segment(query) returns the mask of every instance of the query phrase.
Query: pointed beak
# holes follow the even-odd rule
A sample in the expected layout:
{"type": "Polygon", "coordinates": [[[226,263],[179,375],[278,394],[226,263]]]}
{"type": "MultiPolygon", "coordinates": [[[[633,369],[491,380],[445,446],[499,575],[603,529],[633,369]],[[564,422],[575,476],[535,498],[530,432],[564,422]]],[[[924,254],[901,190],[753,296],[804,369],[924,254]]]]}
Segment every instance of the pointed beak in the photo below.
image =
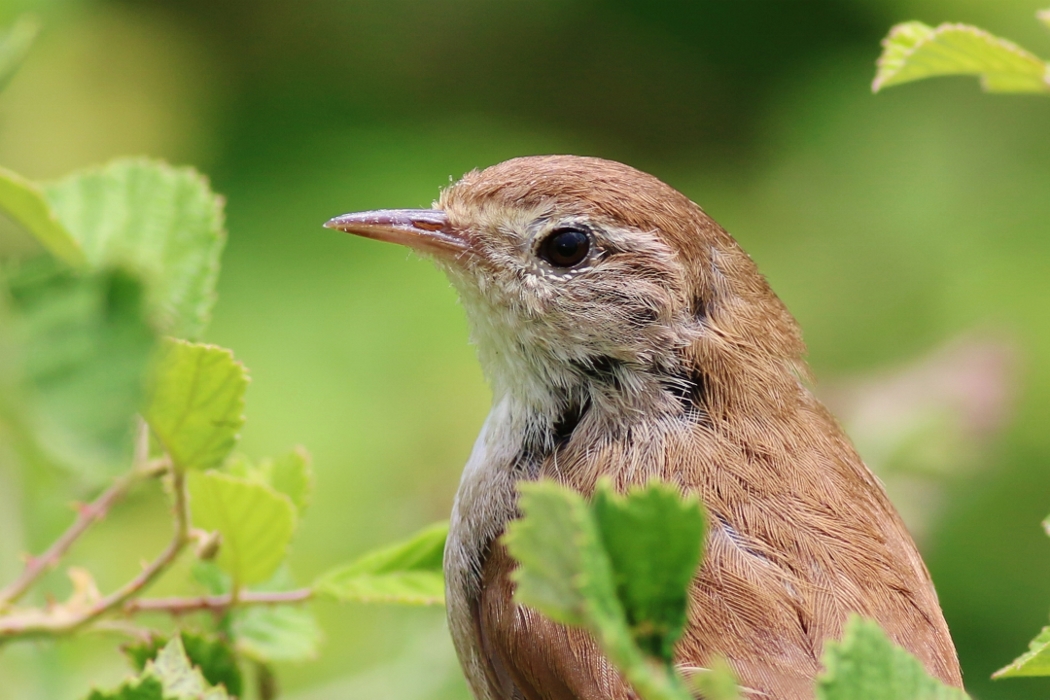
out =
{"type": "Polygon", "coordinates": [[[420,252],[444,257],[461,255],[469,250],[469,243],[461,233],[453,230],[445,213],[439,210],[425,209],[402,209],[398,210],[381,210],[352,213],[334,218],[326,223],[326,227],[369,238],[404,245],[420,252]]]}

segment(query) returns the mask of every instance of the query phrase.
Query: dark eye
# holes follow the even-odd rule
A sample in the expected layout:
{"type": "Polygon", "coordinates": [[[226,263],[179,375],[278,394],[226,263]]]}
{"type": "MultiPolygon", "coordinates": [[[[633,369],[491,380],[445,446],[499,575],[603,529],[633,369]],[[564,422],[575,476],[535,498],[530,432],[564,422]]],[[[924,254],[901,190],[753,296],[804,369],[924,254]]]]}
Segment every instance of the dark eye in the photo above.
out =
{"type": "Polygon", "coordinates": [[[537,251],[540,257],[555,267],[567,268],[576,265],[586,257],[590,248],[590,238],[587,233],[578,229],[566,228],[555,230],[542,240],[537,251]]]}

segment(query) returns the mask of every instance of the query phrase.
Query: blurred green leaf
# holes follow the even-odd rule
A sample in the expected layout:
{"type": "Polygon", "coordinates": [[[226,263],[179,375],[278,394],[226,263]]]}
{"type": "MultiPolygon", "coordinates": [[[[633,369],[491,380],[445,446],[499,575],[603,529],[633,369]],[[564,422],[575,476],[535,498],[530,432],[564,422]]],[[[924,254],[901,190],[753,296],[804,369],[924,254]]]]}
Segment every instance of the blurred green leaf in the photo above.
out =
{"type": "MultiPolygon", "coordinates": [[[[199,668],[205,680],[212,686],[223,686],[231,695],[240,696],[243,688],[243,677],[238,666],[233,650],[228,642],[218,637],[212,637],[183,630],[179,634],[186,656],[191,664],[199,668]]],[[[165,637],[151,636],[148,641],[125,645],[122,649],[137,670],[144,671],[147,664],[156,658],[162,649],[166,647],[170,640],[165,637]]]]}
{"type": "Polygon", "coordinates": [[[1007,666],[995,672],[992,677],[996,679],[1002,678],[1036,676],[1050,676],[1050,627],[1044,627],[1040,633],[1029,643],[1029,651],[1016,659],[1007,666]]]}
{"type": "Polygon", "coordinates": [[[443,553],[448,531],[448,523],[439,523],[424,529],[406,541],[366,554],[350,564],[335,569],[324,574],[315,581],[312,587],[318,594],[329,596],[341,601],[384,602],[411,604],[442,604],[444,600],[444,583],[442,569],[443,553]]]}
{"type": "Polygon", "coordinates": [[[58,219],[48,203],[43,191],[38,185],[7,169],[0,168],[0,209],[29,232],[51,253],[67,264],[79,268],[86,264],[86,258],[79,245],[58,219]]]}
{"type": "Polygon", "coordinates": [[[4,88],[17,71],[30,49],[39,31],[39,22],[31,16],[21,16],[6,31],[0,32],[0,91],[4,88]]]}
{"type": "Polygon", "coordinates": [[[88,472],[112,473],[115,467],[125,469],[131,452],[133,417],[141,402],[146,371],[157,337],[144,317],[143,287],[136,278],[119,269],[82,276],[58,267],[53,261],[41,258],[20,266],[8,276],[9,309],[16,352],[20,359],[18,373],[25,405],[16,404],[17,418],[39,449],[53,459],[88,472]]]}
{"type": "Polygon", "coordinates": [[[237,432],[243,424],[244,395],[249,382],[244,366],[235,360],[230,351],[216,346],[190,343],[185,341],[168,339],[163,343],[155,366],[144,416],[155,434],[178,468],[184,469],[217,467],[225,460],[235,445],[238,437],[237,432]]]}
{"type": "Polygon", "coordinates": [[[856,700],[861,697],[867,700],[965,700],[969,697],[961,690],[947,686],[928,674],[920,662],[908,652],[892,643],[876,622],[853,615],[846,623],[841,641],[827,641],[822,659],[825,670],[817,679],[817,700],[856,700]]]}
{"type": "Polygon", "coordinates": [[[214,303],[220,256],[225,240],[221,198],[212,192],[206,179],[194,170],[141,159],[117,160],[105,166],[80,172],[45,187],[46,197],[60,220],[79,243],[91,265],[116,264],[130,267],[149,282],[147,299],[162,331],[175,336],[193,339],[199,336],[207,324],[214,303]]]}
{"type": "Polygon", "coordinates": [[[225,700],[229,697],[224,689],[210,687],[200,670],[192,665],[183,646],[180,635],[172,638],[153,661],[148,662],[145,673],[154,675],[160,680],[165,692],[165,696],[180,700],[225,700]]]}
{"type": "Polygon", "coordinates": [[[317,654],[322,638],[321,630],[313,614],[308,608],[301,606],[280,605],[271,607],[254,606],[238,610],[234,616],[232,627],[237,649],[247,657],[263,663],[282,661],[301,661],[314,658],[317,654]]]}
{"type": "Polygon", "coordinates": [[[209,684],[199,669],[192,664],[185,651],[180,636],[174,636],[151,660],[147,661],[141,676],[128,680],[117,689],[109,692],[95,690],[88,696],[88,700],[230,700],[225,688],[215,688],[209,684]]]}
{"type": "Polygon", "coordinates": [[[275,490],[288,496],[296,506],[300,515],[304,512],[309,503],[313,485],[313,473],[311,456],[305,448],[298,446],[290,452],[274,459],[268,464],[269,483],[275,490]]]}
{"type": "Polygon", "coordinates": [[[296,525],[295,509],[288,497],[263,484],[211,471],[207,472],[192,472],[187,476],[193,522],[195,526],[209,530],[218,530],[223,538],[215,562],[231,575],[237,587],[263,582],[272,575],[284,559],[296,525]]]}
{"type": "Polygon", "coordinates": [[[1043,23],[1047,28],[1050,28],[1050,9],[1040,10],[1042,11],[1037,12],[1037,19],[1043,23]]]}
{"type": "Polygon", "coordinates": [[[171,700],[165,693],[163,686],[158,678],[151,675],[140,678],[129,679],[116,689],[112,691],[103,691],[95,689],[87,696],[87,700],[171,700]]]}
{"type": "Polygon", "coordinates": [[[913,21],[894,26],[883,42],[883,52],[878,61],[878,71],[872,87],[875,92],[890,86],[935,76],[958,75],[981,75],[982,86],[989,92],[1050,92],[1050,70],[1042,60],[1011,42],[994,36],[976,27],[958,24],[943,24],[934,29],[920,22],[913,21]]]}
{"type": "Polygon", "coordinates": [[[710,668],[696,669],[688,676],[687,683],[691,690],[703,700],[742,700],[742,696],[736,680],[735,674],[723,658],[717,657],[709,664],[710,668]]]}
{"type": "Polygon", "coordinates": [[[702,509],[696,497],[683,498],[674,486],[655,483],[630,490],[626,498],[618,496],[607,479],[598,485],[592,505],[603,547],[608,555],[617,592],[635,640],[644,652],[671,663],[674,645],[680,636],[686,622],[688,587],[701,561],[706,521],[702,509]]]}

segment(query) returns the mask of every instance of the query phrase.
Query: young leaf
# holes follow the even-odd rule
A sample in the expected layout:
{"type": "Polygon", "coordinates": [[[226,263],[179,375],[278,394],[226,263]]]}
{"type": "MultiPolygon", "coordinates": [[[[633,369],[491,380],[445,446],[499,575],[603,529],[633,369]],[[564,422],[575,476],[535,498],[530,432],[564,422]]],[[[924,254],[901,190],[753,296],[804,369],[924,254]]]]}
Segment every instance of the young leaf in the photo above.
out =
{"type": "Polygon", "coordinates": [[[28,52],[39,30],[39,22],[29,16],[22,16],[7,30],[0,33],[0,91],[4,88],[21,64],[28,52]]]}
{"type": "Polygon", "coordinates": [[[883,42],[884,50],[877,63],[878,69],[872,88],[876,92],[886,87],[929,77],[951,75],[979,75],[985,91],[993,92],[1050,92],[1050,70],[1042,60],[1013,43],[997,37],[975,27],[959,24],[942,24],[935,29],[915,21],[895,25],[883,42]]]}
{"type": "Polygon", "coordinates": [[[320,595],[326,595],[341,601],[386,602],[409,604],[442,604],[444,600],[444,585],[442,569],[443,553],[448,530],[448,523],[439,523],[424,529],[406,541],[366,554],[350,564],[336,568],[319,577],[311,587],[320,595]]]}
{"type": "Polygon", "coordinates": [[[1033,676],[1050,676],[1050,627],[1045,627],[1029,645],[1029,651],[1016,659],[1007,666],[994,673],[992,678],[996,679],[1003,678],[1033,676]]]}
{"type": "Polygon", "coordinates": [[[296,525],[296,515],[294,507],[288,498],[263,484],[233,477],[213,471],[189,473],[188,480],[192,518],[195,526],[209,530],[219,530],[223,539],[215,562],[231,575],[237,586],[245,586],[264,581],[272,575],[284,559],[296,525]]]}
{"type": "Polygon", "coordinates": [[[854,700],[861,698],[868,700],[965,700],[969,697],[962,690],[950,687],[929,675],[919,661],[907,651],[893,644],[876,622],[854,615],[847,622],[840,642],[830,641],[826,643],[822,661],[825,671],[817,678],[817,700],[854,700]]]}
{"type": "Polygon", "coordinates": [[[704,514],[697,498],[683,499],[673,486],[656,483],[630,491],[625,499],[617,495],[608,481],[602,481],[597,489],[592,506],[602,543],[610,561],[617,592],[636,642],[648,654],[671,663],[673,648],[685,625],[688,587],[700,563],[705,530],[704,514]]]}
{"type": "Polygon", "coordinates": [[[148,362],[157,338],[144,316],[142,287],[138,280],[122,270],[112,270],[90,275],[77,275],[43,258],[21,266],[9,279],[9,295],[14,337],[19,341],[17,351],[22,361],[19,374],[28,409],[21,409],[19,418],[37,446],[53,459],[88,472],[110,474],[114,467],[125,468],[132,442],[132,418],[141,401],[148,362]]]}
{"type": "Polygon", "coordinates": [[[248,382],[246,370],[228,350],[215,346],[190,343],[178,340],[168,340],[163,343],[153,371],[153,379],[144,415],[151,428],[178,468],[182,469],[218,467],[236,445],[238,429],[243,425],[244,396],[248,382]]]}
{"type": "Polygon", "coordinates": [[[72,267],[83,267],[86,263],[86,258],[78,243],[65,228],[52,210],[43,192],[36,184],[9,170],[0,167],[0,209],[30,233],[53,255],[72,267]]]}
{"type": "Polygon", "coordinates": [[[249,607],[236,612],[233,619],[232,628],[238,651],[249,658],[262,663],[282,661],[302,661],[314,658],[317,654],[322,637],[320,627],[308,608],[297,606],[282,605],[270,607],[249,607]]]}
{"type": "Polygon", "coordinates": [[[221,198],[212,193],[205,178],[190,168],[175,168],[159,162],[140,159],[115,161],[103,167],[86,170],[44,187],[46,197],[59,218],[80,244],[89,263],[96,266],[115,263],[130,267],[150,282],[148,300],[151,311],[155,313],[162,331],[168,334],[192,339],[199,336],[208,322],[214,301],[220,254],[225,241],[221,198]]]}

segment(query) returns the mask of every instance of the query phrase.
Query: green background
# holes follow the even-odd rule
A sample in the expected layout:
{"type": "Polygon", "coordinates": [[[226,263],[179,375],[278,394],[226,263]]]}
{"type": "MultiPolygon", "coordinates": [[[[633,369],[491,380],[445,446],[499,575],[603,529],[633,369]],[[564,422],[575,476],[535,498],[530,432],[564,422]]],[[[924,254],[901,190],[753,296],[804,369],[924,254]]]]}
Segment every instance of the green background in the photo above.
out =
{"type": "MultiPolygon", "coordinates": [[[[967,458],[967,468],[939,470],[921,541],[961,655],[968,687],[977,698],[1039,697],[1050,684],[1035,680],[988,681],[989,674],[1018,654],[1046,621],[1050,602],[1050,543],[1038,525],[1050,507],[1050,104],[1045,96],[984,96],[971,79],[938,80],[870,94],[880,37],[898,20],[975,23],[1048,57],[1050,36],[1033,18],[1042,3],[1025,0],[664,0],[366,0],[167,0],[147,2],[48,1],[0,5],[4,24],[26,7],[39,13],[45,28],[23,69],[0,97],[0,164],[39,179],[124,154],[147,154],[198,166],[228,198],[229,241],[210,340],[232,348],[252,372],[242,448],[257,458],[303,444],[315,455],[318,489],[291,558],[300,580],[448,515],[461,469],[490,399],[467,339],[467,323],[448,284],[432,266],[398,248],[344,236],[319,226],[331,216],[359,209],[426,206],[462,172],[522,154],[566,152],[616,158],[655,174],[695,199],[742,242],[802,324],[819,388],[906,363],[974,330],[1003,339],[1017,358],[1007,422],[967,458]]],[[[327,641],[317,661],[279,668],[287,698],[467,698],[439,610],[316,604],[327,641]]],[[[13,645],[0,653],[0,699],[77,698],[91,683],[112,684],[126,672],[111,638],[13,645]]],[[[104,591],[124,580],[168,539],[168,520],[159,491],[148,487],[137,493],[73,551],[71,562],[98,570],[104,591]]],[[[25,501],[30,475],[0,472],[0,577],[11,578],[22,550],[38,551],[69,521],[65,502],[90,495],[57,477],[47,499],[25,501]]],[[[57,573],[47,583],[60,597],[69,588],[57,573]]]]}

